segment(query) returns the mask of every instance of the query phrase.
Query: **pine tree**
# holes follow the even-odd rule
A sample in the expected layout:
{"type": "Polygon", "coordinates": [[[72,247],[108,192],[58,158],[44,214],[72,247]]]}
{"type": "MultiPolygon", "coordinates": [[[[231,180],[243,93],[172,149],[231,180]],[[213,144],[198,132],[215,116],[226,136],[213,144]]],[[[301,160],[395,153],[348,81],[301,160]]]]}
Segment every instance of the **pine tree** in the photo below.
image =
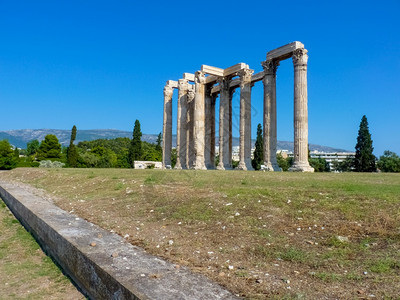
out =
{"type": "Polygon", "coordinates": [[[373,154],[373,149],[371,135],[369,131],[367,117],[364,115],[361,120],[357,139],[357,143],[355,147],[356,152],[354,162],[354,168],[356,172],[372,172],[376,171],[375,158],[373,154]]]}
{"type": "Polygon", "coordinates": [[[257,136],[255,144],[254,157],[252,161],[252,165],[255,170],[260,170],[261,166],[263,163],[263,141],[262,128],[261,124],[258,124],[257,129],[257,136]]]}
{"type": "Polygon", "coordinates": [[[61,158],[61,145],[58,140],[56,136],[52,134],[49,134],[45,136],[45,138],[40,144],[39,148],[37,152],[37,156],[38,160],[43,160],[51,158],[61,158]]]}
{"type": "Polygon", "coordinates": [[[67,162],[70,167],[77,167],[78,161],[78,152],[76,147],[74,144],[75,138],[76,140],[77,129],[75,125],[74,125],[71,131],[71,137],[69,146],[67,150],[67,162]]]}
{"type": "Polygon", "coordinates": [[[0,170],[10,170],[16,167],[17,161],[17,160],[12,149],[12,147],[8,140],[1,140],[0,143],[0,170]]]}
{"type": "Polygon", "coordinates": [[[141,138],[142,134],[140,127],[140,123],[138,119],[137,121],[136,119],[133,131],[133,135],[130,148],[129,151],[129,162],[132,168],[134,168],[134,162],[135,160],[139,160],[142,158],[143,154],[141,138]]]}
{"type": "Polygon", "coordinates": [[[35,140],[31,140],[31,141],[27,143],[27,155],[32,155],[36,154],[39,148],[40,144],[38,140],[36,138],[35,140]]]}

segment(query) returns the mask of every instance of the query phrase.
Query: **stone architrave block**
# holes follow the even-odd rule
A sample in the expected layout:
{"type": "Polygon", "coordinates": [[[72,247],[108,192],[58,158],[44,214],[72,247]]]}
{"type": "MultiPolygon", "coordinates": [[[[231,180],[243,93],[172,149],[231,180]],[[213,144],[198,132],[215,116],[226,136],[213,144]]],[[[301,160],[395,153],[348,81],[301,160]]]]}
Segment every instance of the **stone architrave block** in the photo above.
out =
{"type": "Polygon", "coordinates": [[[178,81],[170,80],[168,80],[167,82],[168,83],[166,84],[172,88],[178,88],[178,81]]]}
{"type": "Polygon", "coordinates": [[[201,67],[201,71],[207,74],[211,75],[220,76],[224,76],[224,69],[223,69],[216,67],[206,65],[202,65],[201,67]]]}
{"type": "Polygon", "coordinates": [[[189,81],[194,82],[195,80],[195,75],[191,73],[183,73],[183,79],[185,79],[189,81]]]}
{"type": "Polygon", "coordinates": [[[296,41],[291,43],[275,49],[268,52],[266,58],[267,60],[274,59],[280,60],[284,60],[291,57],[294,51],[298,49],[304,49],[304,45],[300,42],[296,41]]]}
{"type": "Polygon", "coordinates": [[[224,76],[226,77],[234,74],[238,72],[243,69],[247,69],[250,67],[247,64],[243,63],[239,63],[235,65],[225,69],[224,72],[224,76]]]}

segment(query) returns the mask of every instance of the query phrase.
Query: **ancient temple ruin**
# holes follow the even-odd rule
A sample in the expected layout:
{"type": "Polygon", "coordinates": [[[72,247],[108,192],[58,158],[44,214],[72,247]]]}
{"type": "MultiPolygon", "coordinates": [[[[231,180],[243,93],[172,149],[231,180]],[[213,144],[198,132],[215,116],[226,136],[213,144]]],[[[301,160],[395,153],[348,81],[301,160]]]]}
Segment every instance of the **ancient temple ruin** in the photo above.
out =
{"type": "Polygon", "coordinates": [[[176,150],[177,156],[176,169],[198,169],[203,170],[215,168],[215,102],[219,94],[219,163],[217,169],[223,170],[232,168],[232,96],[235,89],[240,88],[239,161],[238,169],[245,170],[252,170],[251,161],[251,88],[257,82],[262,80],[264,89],[263,128],[264,169],[270,171],[280,171],[276,158],[277,144],[276,87],[276,73],[280,61],[292,57],[294,68],[294,163],[290,170],[294,171],[311,172],[315,171],[308,163],[308,120],[307,97],[307,64],[308,58],[307,51],[302,43],[296,41],[268,52],[265,60],[261,64],[264,70],[256,74],[246,63],[240,63],[225,69],[204,65],[194,74],[184,73],[182,78],[177,81],[169,80],[164,88],[163,147],[163,168],[170,168],[171,164],[172,136],[172,121],[173,89],[178,89],[177,110],[176,150]]]}

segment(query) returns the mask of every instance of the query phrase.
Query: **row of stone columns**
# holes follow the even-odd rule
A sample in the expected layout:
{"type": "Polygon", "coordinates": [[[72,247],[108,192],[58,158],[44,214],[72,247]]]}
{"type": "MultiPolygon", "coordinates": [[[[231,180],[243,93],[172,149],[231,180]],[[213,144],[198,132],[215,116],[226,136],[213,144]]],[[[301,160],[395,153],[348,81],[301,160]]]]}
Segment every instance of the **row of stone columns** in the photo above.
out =
{"type": "Polygon", "coordinates": [[[218,76],[206,77],[204,72],[197,71],[191,80],[195,84],[190,84],[188,79],[184,78],[177,81],[168,81],[164,89],[163,161],[164,167],[169,168],[171,164],[172,132],[172,96],[174,87],[178,89],[177,121],[177,156],[176,169],[183,169],[192,168],[201,170],[214,168],[215,148],[215,104],[218,91],[220,96],[219,117],[219,162],[217,169],[223,170],[232,168],[232,95],[235,88],[240,87],[240,113],[239,130],[240,134],[239,161],[238,169],[251,171],[251,88],[255,81],[262,80],[264,85],[264,116],[263,121],[264,129],[263,133],[264,137],[264,168],[269,171],[280,171],[276,158],[277,142],[276,87],[276,73],[280,60],[292,57],[294,66],[294,163],[291,170],[296,171],[313,171],[308,162],[308,128],[307,105],[307,51],[301,43],[295,42],[267,53],[267,60],[262,62],[263,72],[252,76],[253,72],[246,64],[238,64],[240,68],[228,68],[224,75],[224,70],[216,68],[218,76]],[[218,82],[219,90],[214,91],[213,85],[218,82]],[[239,76],[239,80],[231,80],[235,76],[239,76]],[[271,52],[272,59],[268,57],[271,52]]]}

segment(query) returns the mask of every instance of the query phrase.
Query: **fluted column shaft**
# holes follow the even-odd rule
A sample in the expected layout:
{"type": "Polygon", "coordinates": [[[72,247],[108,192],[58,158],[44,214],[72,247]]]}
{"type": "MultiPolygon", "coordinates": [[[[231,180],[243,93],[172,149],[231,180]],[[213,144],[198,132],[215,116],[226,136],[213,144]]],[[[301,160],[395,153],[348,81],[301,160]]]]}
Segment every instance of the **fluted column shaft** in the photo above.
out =
{"type": "Polygon", "coordinates": [[[231,157],[229,157],[230,151],[229,152],[230,138],[230,110],[229,105],[231,101],[231,93],[229,85],[229,79],[225,78],[221,78],[219,81],[220,87],[220,99],[219,122],[219,163],[217,169],[222,170],[231,168],[231,157]]]}
{"type": "Polygon", "coordinates": [[[276,72],[279,65],[279,61],[273,60],[268,60],[261,63],[264,69],[264,76],[263,80],[264,88],[264,104],[263,127],[263,146],[264,164],[265,170],[272,171],[281,171],[281,169],[278,165],[276,157],[277,145],[277,123],[276,100],[276,72]]]}
{"type": "Polygon", "coordinates": [[[211,169],[215,168],[214,164],[215,148],[215,99],[211,94],[211,90],[212,86],[207,86],[205,90],[205,148],[205,154],[204,152],[205,160],[205,164],[207,169],[211,169]],[[214,142],[212,141],[214,138],[214,142]],[[214,146],[214,150],[212,149],[214,146]]]}
{"type": "Polygon", "coordinates": [[[203,72],[197,71],[195,74],[195,94],[194,123],[195,151],[195,158],[194,169],[204,170],[206,169],[204,161],[205,133],[205,77],[203,72]]]}
{"type": "Polygon", "coordinates": [[[163,168],[171,168],[171,162],[172,140],[172,101],[173,89],[168,84],[164,88],[164,102],[163,125],[163,168]]]}
{"type": "Polygon", "coordinates": [[[193,168],[194,164],[194,101],[195,95],[194,90],[194,86],[191,85],[188,91],[187,96],[187,120],[186,118],[187,123],[186,132],[187,136],[186,141],[187,139],[186,150],[186,162],[187,162],[186,166],[189,170],[189,168],[193,168]]]}
{"type": "Polygon", "coordinates": [[[215,130],[215,110],[217,94],[212,94],[211,97],[211,115],[210,120],[211,124],[210,139],[210,162],[211,164],[210,169],[215,169],[215,137],[216,139],[215,130]]]}
{"type": "Polygon", "coordinates": [[[239,74],[241,82],[240,83],[240,118],[239,131],[240,135],[239,158],[239,162],[238,169],[243,170],[252,170],[251,159],[251,77],[254,70],[247,69],[243,69],[239,74]]]}
{"type": "Polygon", "coordinates": [[[186,169],[186,137],[187,139],[186,130],[187,106],[187,101],[188,81],[185,79],[179,79],[178,84],[178,91],[177,122],[177,146],[176,144],[177,159],[175,167],[177,169],[186,169]]]}
{"type": "Polygon", "coordinates": [[[294,163],[290,170],[293,171],[312,172],[315,170],[309,165],[308,158],[308,119],[307,96],[307,65],[308,57],[306,49],[299,49],[294,51],[292,58],[294,66],[294,163]]]}
{"type": "Polygon", "coordinates": [[[233,113],[232,106],[233,96],[235,89],[230,89],[229,98],[229,145],[228,149],[229,153],[228,155],[229,159],[229,168],[232,168],[232,149],[233,145],[232,140],[232,133],[233,135],[232,129],[232,125],[233,113]]]}

